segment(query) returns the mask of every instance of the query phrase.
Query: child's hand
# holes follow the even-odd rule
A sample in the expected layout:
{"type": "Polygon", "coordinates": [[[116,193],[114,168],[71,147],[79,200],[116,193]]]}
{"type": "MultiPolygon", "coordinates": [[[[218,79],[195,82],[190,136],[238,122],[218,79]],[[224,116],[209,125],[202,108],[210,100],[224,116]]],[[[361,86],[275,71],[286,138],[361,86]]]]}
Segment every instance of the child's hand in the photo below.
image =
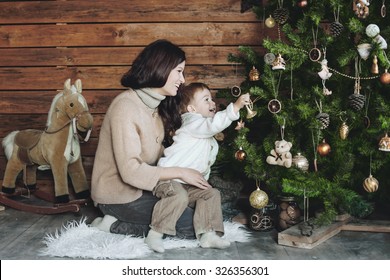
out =
{"type": "Polygon", "coordinates": [[[234,109],[236,113],[246,105],[249,105],[251,101],[250,102],[250,97],[249,93],[247,93],[238,97],[238,98],[234,104],[233,105],[234,109]]]}

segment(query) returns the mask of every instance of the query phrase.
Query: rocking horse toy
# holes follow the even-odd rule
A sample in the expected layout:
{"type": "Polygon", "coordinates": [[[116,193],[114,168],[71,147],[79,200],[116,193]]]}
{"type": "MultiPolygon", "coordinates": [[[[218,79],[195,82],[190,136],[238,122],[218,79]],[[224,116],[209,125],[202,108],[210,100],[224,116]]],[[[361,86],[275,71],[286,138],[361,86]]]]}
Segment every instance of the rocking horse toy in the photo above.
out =
{"type": "Polygon", "coordinates": [[[81,80],[77,80],[73,86],[69,78],[64,84],[64,89],[54,97],[49,112],[45,130],[26,129],[26,130],[10,132],[3,140],[3,146],[8,160],[5,171],[0,197],[0,203],[19,210],[43,214],[52,214],[66,212],[78,212],[81,204],[85,204],[90,196],[90,192],[82,163],[80,149],[80,141],[88,142],[93,123],[93,119],[85,99],[82,95],[82,87],[81,80]],[[41,166],[50,166],[54,179],[54,199],[43,192],[36,186],[36,171],[41,166]],[[28,193],[39,198],[53,203],[52,206],[40,206],[22,202],[11,198],[28,193]],[[16,188],[15,184],[18,176],[23,170],[24,188],[16,188]],[[71,179],[76,199],[70,200],[68,181],[68,174],[71,179]],[[79,133],[85,133],[86,137],[82,139],[79,133]]]}

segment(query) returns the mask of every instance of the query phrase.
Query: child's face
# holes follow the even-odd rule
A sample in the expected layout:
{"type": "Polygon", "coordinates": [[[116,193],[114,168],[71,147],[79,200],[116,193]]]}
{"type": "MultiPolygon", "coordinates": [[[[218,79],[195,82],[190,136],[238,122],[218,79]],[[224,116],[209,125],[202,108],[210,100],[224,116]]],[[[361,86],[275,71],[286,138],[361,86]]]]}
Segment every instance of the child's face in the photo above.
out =
{"type": "Polygon", "coordinates": [[[211,117],[215,117],[214,116],[216,112],[216,105],[212,98],[210,91],[206,89],[204,89],[204,90],[196,92],[193,97],[193,98],[190,103],[187,107],[188,112],[192,112],[201,114],[202,116],[207,118],[211,117]]]}

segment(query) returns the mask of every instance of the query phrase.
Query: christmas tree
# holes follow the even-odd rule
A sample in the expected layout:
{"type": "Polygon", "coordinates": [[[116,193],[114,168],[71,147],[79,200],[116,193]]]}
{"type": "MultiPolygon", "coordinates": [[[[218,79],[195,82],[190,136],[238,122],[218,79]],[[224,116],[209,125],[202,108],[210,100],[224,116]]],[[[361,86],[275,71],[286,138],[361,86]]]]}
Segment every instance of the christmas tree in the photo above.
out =
{"type": "Polygon", "coordinates": [[[366,217],[377,207],[384,207],[390,200],[390,143],[387,137],[390,126],[390,68],[386,38],[390,38],[389,18],[386,14],[385,1],[347,1],[343,0],[297,1],[269,0],[264,4],[254,1],[241,1],[247,12],[255,12],[266,28],[273,28],[278,35],[275,39],[263,38],[264,53],[250,46],[240,46],[240,55],[229,55],[229,61],[245,67],[247,79],[240,85],[231,85],[228,89],[219,91],[217,96],[232,101],[241,93],[250,92],[253,103],[244,113],[240,122],[226,131],[224,140],[221,144],[217,167],[222,166],[226,177],[248,180],[252,192],[258,186],[273,200],[284,194],[290,194],[300,199],[309,198],[312,206],[322,210],[316,221],[320,223],[330,223],[338,214],[348,213],[356,217],[366,217]]]}

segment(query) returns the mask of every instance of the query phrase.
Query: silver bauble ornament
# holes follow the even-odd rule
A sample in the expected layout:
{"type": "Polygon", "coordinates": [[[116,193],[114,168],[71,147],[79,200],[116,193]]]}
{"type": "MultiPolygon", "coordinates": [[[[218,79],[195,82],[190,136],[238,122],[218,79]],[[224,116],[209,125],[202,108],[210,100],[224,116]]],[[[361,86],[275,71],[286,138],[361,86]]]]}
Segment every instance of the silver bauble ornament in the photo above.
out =
{"type": "Polygon", "coordinates": [[[293,157],[292,162],[294,166],[303,171],[308,171],[309,167],[309,163],[306,157],[300,154],[302,153],[297,153],[297,155],[293,157]]]}

